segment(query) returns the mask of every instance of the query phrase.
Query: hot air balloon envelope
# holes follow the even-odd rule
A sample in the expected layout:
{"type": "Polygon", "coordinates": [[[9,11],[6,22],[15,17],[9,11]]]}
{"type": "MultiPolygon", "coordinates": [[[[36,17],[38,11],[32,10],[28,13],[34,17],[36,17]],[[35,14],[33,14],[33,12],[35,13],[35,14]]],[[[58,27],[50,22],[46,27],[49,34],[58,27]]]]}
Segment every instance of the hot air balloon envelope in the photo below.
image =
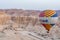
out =
{"type": "Polygon", "coordinates": [[[54,26],[58,19],[58,15],[57,15],[56,11],[52,10],[45,10],[41,12],[40,15],[39,14],[41,24],[48,30],[50,30],[51,27],[54,26]]]}

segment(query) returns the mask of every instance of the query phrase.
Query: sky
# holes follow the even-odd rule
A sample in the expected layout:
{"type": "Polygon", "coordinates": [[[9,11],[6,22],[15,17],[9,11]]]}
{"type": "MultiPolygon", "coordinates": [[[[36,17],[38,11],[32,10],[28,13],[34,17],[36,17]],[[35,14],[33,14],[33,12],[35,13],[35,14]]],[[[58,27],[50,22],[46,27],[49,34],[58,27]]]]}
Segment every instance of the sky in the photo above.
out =
{"type": "Polygon", "coordinates": [[[60,8],[60,0],[0,0],[0,9],[9,9],[14,8],[12,9],[16,8],[19,9],[23,9],[36,10],[43,10],[50,9],[59,10],[60,8]]]}

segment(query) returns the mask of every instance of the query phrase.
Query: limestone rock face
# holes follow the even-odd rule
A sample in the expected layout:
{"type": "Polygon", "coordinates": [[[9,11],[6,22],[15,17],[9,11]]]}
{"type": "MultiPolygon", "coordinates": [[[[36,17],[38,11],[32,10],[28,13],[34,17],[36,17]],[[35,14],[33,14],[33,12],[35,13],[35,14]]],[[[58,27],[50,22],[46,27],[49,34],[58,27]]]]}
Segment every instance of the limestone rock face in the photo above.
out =
{"type": "Polygon", "coordinates": [[[52,38],[56,39],[56,40],[60,38],[59,34],[60,36],[60,27],[55,25],[55,26],[52,27],[49,33],[49,36],[52,38]]]}
{"type": "Polygon", "coordinates": [[[0,25],[4,25],[5,24],[10,20],[10,16],[9,16],[4,12],[0,12],[0,25]]]}

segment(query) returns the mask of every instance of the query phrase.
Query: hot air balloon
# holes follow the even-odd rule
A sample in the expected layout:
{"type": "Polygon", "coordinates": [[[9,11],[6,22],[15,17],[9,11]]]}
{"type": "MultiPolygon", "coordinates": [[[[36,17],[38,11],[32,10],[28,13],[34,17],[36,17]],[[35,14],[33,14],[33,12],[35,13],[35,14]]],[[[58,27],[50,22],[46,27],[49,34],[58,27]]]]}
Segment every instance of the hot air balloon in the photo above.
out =
{"type": "Polygon", "coordinates": [[[39,16],[39,19],[42,25],[49,31],[51,27],[55,25],[58,20],[58,16],[56,11],[54,10],[45,10],[41,12],[39,16]]]}

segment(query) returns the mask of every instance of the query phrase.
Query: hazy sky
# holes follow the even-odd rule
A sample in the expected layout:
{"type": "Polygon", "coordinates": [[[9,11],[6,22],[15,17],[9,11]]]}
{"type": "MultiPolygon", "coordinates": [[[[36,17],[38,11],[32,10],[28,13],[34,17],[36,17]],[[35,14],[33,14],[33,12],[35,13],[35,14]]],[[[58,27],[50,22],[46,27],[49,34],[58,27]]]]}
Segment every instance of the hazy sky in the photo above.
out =
{"type": "Polygon", "coordinates": [[[12,8],[25,9],[30,9],[39,10],[52,9],[56,9],[56,10],[60,9],[60,0],[0,0],[0,9],[2,9],[12,8]]]}

